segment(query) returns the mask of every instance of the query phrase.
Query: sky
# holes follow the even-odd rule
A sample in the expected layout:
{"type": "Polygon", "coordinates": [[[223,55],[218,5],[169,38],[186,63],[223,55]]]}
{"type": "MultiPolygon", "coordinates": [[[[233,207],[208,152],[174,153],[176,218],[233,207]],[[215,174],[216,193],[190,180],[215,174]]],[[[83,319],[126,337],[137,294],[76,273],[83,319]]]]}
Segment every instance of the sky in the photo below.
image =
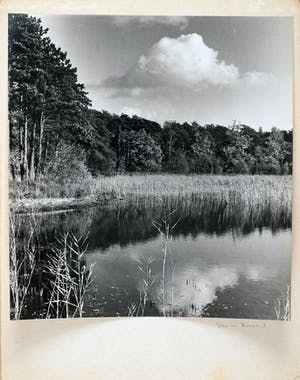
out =
{"type": "Polygon", "coordinates": [[[257,129],[270,130],[273,126],[287,130],[292,129],[293,18],[283,17],[225,17],[107,16],[77,16],[38,15],[42,20],[42,24],[50,29],[48,34],[53,42],[67,52],[72,64],[78,69],[78,80],[85,85],[94,109],[120,114],[136,115],[162,123],[167,120],[197,122],[202,125],[212,123],[228,126],[237,121],[257,129]]]}

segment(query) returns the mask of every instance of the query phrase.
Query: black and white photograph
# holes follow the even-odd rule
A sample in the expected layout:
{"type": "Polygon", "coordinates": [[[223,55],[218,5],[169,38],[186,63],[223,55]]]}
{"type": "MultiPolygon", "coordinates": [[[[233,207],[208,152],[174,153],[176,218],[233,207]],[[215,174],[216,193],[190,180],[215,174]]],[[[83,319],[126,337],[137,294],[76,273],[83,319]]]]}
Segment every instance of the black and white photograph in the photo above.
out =
{"type": "Polygon", "coordinates": [[[8,18],[9,179],[10,320],[107,317],[176,317],[229,318],[289,321],[291,316],[292,189],[293,113],[293,17],[133,16],[12,14],[8,18]]]}

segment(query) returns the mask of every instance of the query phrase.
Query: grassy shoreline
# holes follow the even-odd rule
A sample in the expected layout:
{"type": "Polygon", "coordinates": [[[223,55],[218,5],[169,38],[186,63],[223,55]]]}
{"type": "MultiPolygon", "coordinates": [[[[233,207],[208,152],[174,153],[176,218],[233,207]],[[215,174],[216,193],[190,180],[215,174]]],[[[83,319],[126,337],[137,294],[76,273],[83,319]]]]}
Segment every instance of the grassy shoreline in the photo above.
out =
{"type": "Polygon", "coordinates": [[[192,199],[196,197],[204,198],[211,197],[229,202],[239,201],[259,205],[270,203],[275,206],[277,204],[284,205],[291,210],[292,181],[292,176],[288,175],[283,176],[267,175],[237,175],[233,176],[217,175],[190,175],[172,174],[130,175],[123,174],[110,177],[102,176],[94,179],[90,194],[83,197],[25,197],[11,200],[10,205],[17,213],[31,212],[38,212],[64,210],[100,205],[110,202],[115,202],[132,197],[153,197],[159,199],[168,197],[192,199]]]}
{"type": "Polygon", "coordinates": [[[34,198],[22,199],[11,202],[11,207],[14,208],[17,213],[36,212],[45,212],[52,211],[67,210],[71,209],[91,206],[96,204],[96,201],[90,197],[83,198],[34,198]]]}
{"type": "MultiPolygon", "coordinates": [[[[173,311],[172,287],[169,293],[168,286],[174,283],[175,266],[170,245],[171,239],[179,237],[192,240],[200,234],[204,234],[210,238],[230,233],[234,240],[257,230],[261,233],[266,227],[275,234],[281,229],[291,228],[291,212],[292,176],[256,176],[242,175],[234,176],[154,174],[148,175],[119,175],[112,177],[99,177],[94,179],[91,194],[81,197],[43,197],[41,192],[37,198],[20,197],[11,201],[10,230],[11,274],[11,315],[13,319],[80,317],[90,310],[90,298],[84,298],[84,293],[93,281],[93,262],[86,261],[84,254],[89,243],[92,253],[97,239],[97,246],[105,249],[115,244],[124,244],[148,241],[159,233],[162,240],[160,260],[162,265],[156,274],[151,266],[151,257],[144,256],[136,262],[141,285],[139,298],[128,300],[128,315],[135,316],[151,315],[153,305],[160,305],[158,313],[164,316],[177,316],[176,307],[173,311]],[[154,278],[159,290],[157,298],[151,298],[154,278]],[[83,210],[61,215],[51,215],[57,213],[75,210],[83,210]],[[28,305],[33,314],[28,314],[28,305]],[[38,306],[33,307],[32,299],[38,306]]],[[[277,298],[274,307],[277,319],[289,318],[289,289],[286,294],[277,298]]],[[[99,313],[104,313],[105,305],[97,308],[99,313]]],[[[204,312],[217,312],[213,303],[212,308],[204,312]]]]}

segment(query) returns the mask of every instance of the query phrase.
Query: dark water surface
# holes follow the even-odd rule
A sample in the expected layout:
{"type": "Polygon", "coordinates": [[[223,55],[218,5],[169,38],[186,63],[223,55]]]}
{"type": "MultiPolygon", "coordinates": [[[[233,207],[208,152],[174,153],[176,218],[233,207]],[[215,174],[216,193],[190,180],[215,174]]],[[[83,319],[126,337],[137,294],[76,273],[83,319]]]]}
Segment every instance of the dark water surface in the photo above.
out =
{"type": "MultiPolygon", "coordinates": [[[[56,236],[66,231],[71,231],[78,236],[89,233],[88,241],[89,245],[85,260],[89,264],[94,263],[93,272],[96,277],[85,301],[85,316],[128,316],[129,314],[151,316],[161,315],[174,316],[197,316],[242,318],[277,319],[274,307],[277,299],[283,297],[290,282],[291,236],[291,216],[283,209],[273,209],[266,205],[259,207],[243,206],[211,198],[205,201],[197,199],[167,199],[143,198],[121,201],[116,204],[52,214],[48,213],[35,215],[39,225],[41,246],[47,247],[54,241],[56,236]],[[164,235],[169,227],[169,239],[164,235]],[[140,309],[144,304],[144,312],[140,309]]],[[[28,314],[34,315],[33,305],[28,314]]]]}

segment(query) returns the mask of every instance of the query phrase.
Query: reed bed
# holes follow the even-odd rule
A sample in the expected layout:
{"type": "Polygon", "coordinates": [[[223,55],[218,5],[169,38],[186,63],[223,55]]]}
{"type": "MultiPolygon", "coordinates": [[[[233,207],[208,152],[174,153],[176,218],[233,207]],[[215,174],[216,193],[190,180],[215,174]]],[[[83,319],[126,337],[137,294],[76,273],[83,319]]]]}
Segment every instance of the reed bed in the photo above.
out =
{"type": "Polygon", "coordinates": [[[86,254],[88,246],[87,235],[78,237],[70,232],[65,232],[62,236],[55,234],[54,242],[48,242],[41,234],[43,222],[34,212],[29,215],[21,215],[12,207],[10,214],[10,296],[11,318],[15,320],[31,318],[64,318],[83,317],[86,294],[94,281],[93,270],[93,264],[86,265],[86,254]]]}
{"type": "Polygon", "coordinates": [[[34,242],[34,236],[36,232],[36,222],[34,217],[28,222],[28,233],[27,238],[25,241],[21,239],[21,224],[17,217],[15,210],[12,210],[10,216],[10,290],[11,312],[12,318],[16,320],[21,318],[22,315],[32,297],[31,290],[31,282],[36,269],[36,248],[34,242]]]}
{"type": "Polygon", "coordinates": [[[71,233],[66,233],[63,237],[57,240],[57,244],[52,247],[51,254],[47,255],[49,260],[47,270],[52,279],[50,282],[50,296],[46,313],[45,318],[72,318],[77,316],[82,318],[84,313],[84,306],[85,294],[92,284],[94,279],[92,272],[94,264],[86,265],[84,258],[86,254],[88,246],[87,241],[88,236],[78,238],[71,233]]]}
{"type": "Polygon", "coordinates": [[[133,196],[163,198],[168,197],[177,197],[189,199],[202,197],[206,199],[208,195],[212,196],[216,199],[221,199],[226,202],[231,203],[235,201],[257,205],[280,205],[286,208],[287,212],[291,212],[292,182],[292,176],[258,175],[239,175],[233,176],[211,175],[187,175],[165,174],[154,174],[152,175],[118,175],[111,177],[99,177],[95,185],[98,192],[119,198],[125,198],[133,196]]]}

